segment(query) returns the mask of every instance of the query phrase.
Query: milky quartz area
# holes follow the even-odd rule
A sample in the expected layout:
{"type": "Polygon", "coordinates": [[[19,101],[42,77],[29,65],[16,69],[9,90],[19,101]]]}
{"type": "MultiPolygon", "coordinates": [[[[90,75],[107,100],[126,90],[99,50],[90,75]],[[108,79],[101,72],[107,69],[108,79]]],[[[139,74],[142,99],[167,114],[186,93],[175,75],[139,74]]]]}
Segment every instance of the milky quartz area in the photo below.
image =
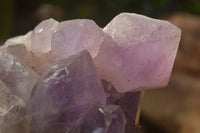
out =
{"type": "Polygon", "coordinates": [[[87,19],[78,19],[59,22],[53,19],[44,20],[31,31],[24,35],[8,39],[0,49],[0,133],[125,133],[129,133],[137,132],[135,126],[131,126],[135,123],[137,113],[140,95],[139,91],[167,86],[180,40],[181,33],[180,29],[166,21],[159,20],[132,13],[122,13],[118,15],[102,29],[94,21],[87,19]]]}

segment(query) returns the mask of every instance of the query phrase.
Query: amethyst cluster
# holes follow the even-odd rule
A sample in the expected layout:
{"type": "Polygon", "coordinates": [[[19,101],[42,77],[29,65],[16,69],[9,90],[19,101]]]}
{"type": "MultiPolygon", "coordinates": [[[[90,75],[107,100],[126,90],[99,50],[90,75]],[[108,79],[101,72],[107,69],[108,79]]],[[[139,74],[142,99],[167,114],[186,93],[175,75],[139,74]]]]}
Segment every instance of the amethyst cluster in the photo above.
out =
{"type": "Polygon", "coordinates": [[[114,18],[107,26],[102,29],[92,20],[84,19],[78,19],[59,22],[53,19],[44,20],[31,31],[25,35],[12,38],[6,41],[4,45],[0,47],[0,133],[132,133],[137,132],[135,122],[140,96],[140,91],[155,88],[163,87],[167,85],[173,65],[181,35],[181,30],[168,22],[154,19],[132,13],[121,13],[114,18]]]}

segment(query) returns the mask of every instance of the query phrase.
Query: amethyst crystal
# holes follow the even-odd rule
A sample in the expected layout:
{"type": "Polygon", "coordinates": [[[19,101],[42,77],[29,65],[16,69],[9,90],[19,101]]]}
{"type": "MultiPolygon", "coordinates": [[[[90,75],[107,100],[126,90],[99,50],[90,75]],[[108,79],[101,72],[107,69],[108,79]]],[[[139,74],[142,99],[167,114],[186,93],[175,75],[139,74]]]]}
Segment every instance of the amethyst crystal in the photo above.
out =
{"type": "Polygon", "coordinates": [[[59,60],[77,52],[79,52],[82,50],[87,49],[90,53],[93,58],[97,53],[99,48],[99,47],[103,41],[104,37],[103,35],[103,31],[98,27],[94,21],[85,19],[78,19],[76,20],[72,20],[61,22],[57,28],[55,33],[53,34],[52,39],[51,50],[52,48],[52,58],[56,58],[56,60],[59,60]]]}
{"type": "Polygon", "coordinates": [[[96,72],[92,59],[87,51],[82,51],[63,60],[49,68],[41,77],[39,81],[35,87],[31,98],[29,108],[30,106],[30,111],[34,114],[32,118],[32,133],[64,133],[65,131],[70,129],[78,124],[82,117],[93,104],[106,104],[106,96],[103,90],[102,84],[96,72]]]}
{"type": "Polygon", "coordinates": [[[117,16],[104,28],[105,36],[104,42],[101,45],[98,54],[94,59],[97,70],[101,78],[112,83],[119,92],[136,91],[147,89],[157,88],[166,86],[168,82],[177,50],[180,39],[181,31],[175,26],[165,21],[158,20],[135,14],[123,13],[117,16]]]}

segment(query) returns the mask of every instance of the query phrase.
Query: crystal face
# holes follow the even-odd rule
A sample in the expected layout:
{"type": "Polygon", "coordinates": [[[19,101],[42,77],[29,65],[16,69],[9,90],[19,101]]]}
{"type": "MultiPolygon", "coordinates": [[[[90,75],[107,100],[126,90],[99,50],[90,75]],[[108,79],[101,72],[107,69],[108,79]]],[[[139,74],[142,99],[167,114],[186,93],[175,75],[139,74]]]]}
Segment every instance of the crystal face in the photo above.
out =
{"type": "Polygon", "coordinates": [[[46,53],[50,51],[51,49],[51,41],[52,35],[54,31],[59,24],[60,23],[53,19],[50,19],[46,20],[42,22],[38,25],[35,28],[31,34],[30,41],[31,44],[30,45],[32,51],[37,54],[46,53]]]}
{"type": "Polygon", "coordinates": [[[139,102],[142,93],[139,91],[166,86],[168,82],[171,71],[178,46],[181,32],[177,27],[165,21],[149,18],[141,15],[130,13],[121,13],[112,20],[107,26],[102,29],[93,21],[88,19],[78,19],[59,22],[53,19],[48,19],[41,22],[31,31],[25,35],[12,38],[7,40],[0,48],[0,133],[138,133],[137,122],[138,118],[139,102]]]}
{"type": "Polygon", "coordinates": [[[70,55],[80,51],[86,49],[90,52],[91,56],[93,57],[97,54],[99,46],[103,41],[104,37],[103,35],[103,31],[98,27],[94,21],[85,19],[76,19],[78,20],[73,20],[65,21],[60,23],[52,37],[52,45],[51,43],[52,51],[52,58],[55,58],[59,60],[70,55]]]}

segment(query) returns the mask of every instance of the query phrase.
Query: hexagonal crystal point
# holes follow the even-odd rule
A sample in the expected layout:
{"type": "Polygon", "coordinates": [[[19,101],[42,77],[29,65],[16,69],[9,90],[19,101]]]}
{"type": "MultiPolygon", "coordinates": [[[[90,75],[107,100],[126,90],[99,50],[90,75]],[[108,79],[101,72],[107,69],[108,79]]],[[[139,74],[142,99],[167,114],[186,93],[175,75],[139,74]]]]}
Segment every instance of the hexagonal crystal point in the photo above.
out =
{"type": "Polygon", "coordinates": [[[104,28],[105,36],[104,42],[101,45],[98,54],[94,59],[97,70],[101,78],[112,83],[119,92],[136,91],[162,87],[166,86],[169,80],[180,39],[181,33],[180,29],[166,21],[158,20],[150,18],[141,15],[126,13],[122,13],[117,16],[104,28]]]}

